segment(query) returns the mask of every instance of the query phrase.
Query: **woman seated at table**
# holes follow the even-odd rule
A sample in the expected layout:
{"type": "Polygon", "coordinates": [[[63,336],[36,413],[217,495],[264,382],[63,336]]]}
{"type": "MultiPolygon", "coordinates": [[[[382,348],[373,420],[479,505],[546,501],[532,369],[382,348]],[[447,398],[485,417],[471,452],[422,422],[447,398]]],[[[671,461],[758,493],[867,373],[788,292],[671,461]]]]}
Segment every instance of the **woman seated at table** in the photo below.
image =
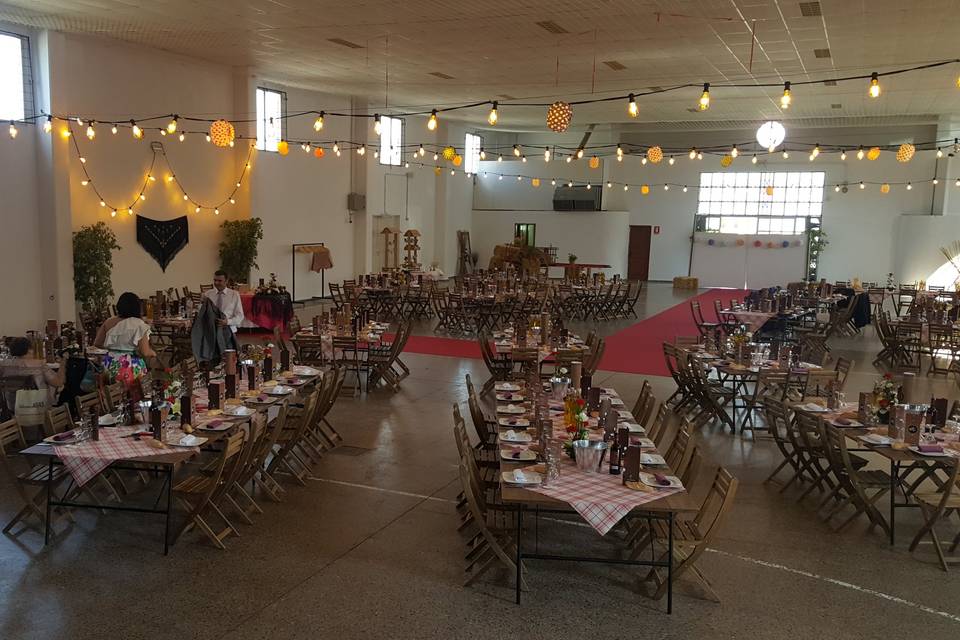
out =
{"type": "MultiPolygon", "coordinates": [[[[8,345],[11,358],[0,362],[0,377],[4,378],[21,377],[32,377],[35,389],[48,391],[48,406],[52,406],[56,389],[64,384],[65,358],[61,356],[59,360],[59,369],[53,370],[43,361],[36,358],[32,348],[32,342],[26,337],[16,337],[8,345]]],[[[7,406],[13,409],[15,401],[16,390],[8,389],[9,397],[6,398],[7,406]]]]}
{"type": "Polygon", "coordinates": [[[94,341],[95,346],[105,349],[109,352],[104,358],[103,363],[110,382],[121,381],[135,399],[142,397],[139,381],[148,370],[147,359],[157,357],[150,344],[150,327],[141,317],[141,303],[139,297],[131,292],[125,292],[119,298],[116,305],[117,315],[108,319],[100,326],[94,341]]]}

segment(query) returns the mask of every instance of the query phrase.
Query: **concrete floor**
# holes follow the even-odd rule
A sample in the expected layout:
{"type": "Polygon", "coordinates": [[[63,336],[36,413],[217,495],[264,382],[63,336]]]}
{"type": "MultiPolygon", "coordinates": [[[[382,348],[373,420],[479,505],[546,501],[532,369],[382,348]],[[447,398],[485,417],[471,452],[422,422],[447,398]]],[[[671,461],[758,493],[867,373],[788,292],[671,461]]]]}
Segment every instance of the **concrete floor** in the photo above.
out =
{"type": "MultiPolygon", "coordinates": [[[[620,638],[646,636],[677,638],[875,638],[913,629],[927,638],[957,638],[960,633],[960,572],[942,573],[927,550],[911,555],[905,550],[919,523],[916,513],[898,513],[898,544],[891,548],[880,532],[867,533],[865,519],[840,534],[831,533],[793,493],[783,494],[761,482],[777,460],[772,444],[706,427],[700,437],[712,463],[727,466],[742,482],[734,507],[700,566],[723,597],[722,605],[702,599],[697,588],[680,581],[670,618],[659,604],[637,594],[638,571],[620,567],[527,561],[529,590],[521,607],[514,606],[511,577],[494,570],[469,589],[461,587],[463,546],[452,501],[457,492],[456,451],[451,433],[451,404],[465,400],[464,374],[485,378],[481,361],[408,354],[405,359],[413,371],[398,394],[380,390],[358,399],[341,398],[330,417],[347,442],[320,462],[307,488],[290,487],[284,504],[265,503],[265,513],[218,552],[196,533],[187,534],[166,558],[161,555],[159,519],[131,514],[83,514],[47,548],[34,530],[0,538],[0,639],[189,638],[245,640],[256,638],[620,638]]],[[[577,522],[540,520],[541,547],[569,552],[613,553],[616,544],[577,522]]],[[[858,360],[848,392],[870,389],[877,374],[867,363],[878,348],[871,328],[861,336],[837,342],[836,352],[858,360]]],[[[652,285],[641,302],[643,318],[684,299],[665,285],[652,285]]],[[[641,386],[642,376],[606,372],[599,383],[617,388],[629,404],[641,386]]],[[[8,519],[16,504],[9,486],[3,485],[0,516],[8,519]]],[[[655,378],[650,381],[661,399],[673,389],[670,379],[655,378]]],[[[936,385],[955,397],[951,382],[936,385]]],[[[600,329],[608,334],[618,327],[610,322],[600,329]]]]}

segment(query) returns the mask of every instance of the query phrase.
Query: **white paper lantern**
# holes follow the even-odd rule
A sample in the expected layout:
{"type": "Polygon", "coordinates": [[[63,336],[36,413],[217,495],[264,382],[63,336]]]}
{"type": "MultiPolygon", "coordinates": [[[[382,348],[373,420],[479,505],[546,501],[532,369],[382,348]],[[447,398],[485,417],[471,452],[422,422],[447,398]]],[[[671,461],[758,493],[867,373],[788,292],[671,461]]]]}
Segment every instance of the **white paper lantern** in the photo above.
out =
{"type": "Polygon", "coordinates": [[[759,127],[756,134],[756,138],[759,144],[766,148],[771,152],[784,141],[786,132],[784,127],[780,122],[774,121],[768,121],[759,127]]]}

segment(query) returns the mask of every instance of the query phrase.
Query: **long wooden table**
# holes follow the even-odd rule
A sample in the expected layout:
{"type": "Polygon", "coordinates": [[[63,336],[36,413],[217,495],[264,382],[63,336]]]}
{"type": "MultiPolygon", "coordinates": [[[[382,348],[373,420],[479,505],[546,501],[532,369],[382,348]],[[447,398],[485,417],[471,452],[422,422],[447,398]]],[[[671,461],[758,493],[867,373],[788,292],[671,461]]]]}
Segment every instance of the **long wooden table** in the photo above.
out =
{"type": "MultiPolygon", "coordinates": [[[[542,513],[576,513],[568,503],[523,487],[513,485],[503,482],[501,473],[532,465],[531,463],[506,460],[500,455],[498,445],[498,456],[500,464],[500,490],[502,503],[517,506],[516,529],[516,603],[521,604],[522,558],[534,559],[657,567],[667,568],[667,613],[672,613],[673,561],[673,528],[675,515],[696,512],[699,508],[686,490],[647,502],[633,509],[632,514],[641,513],[650,518],[666,520],[669,534],[668,541],[668,558],[667,562],[634,560],[615,558],[606,558],[525,552],[522,545],[523,521],[524,510],[532,508],[537,516],[542,513]]],[[[560,419],[554,421],[553,438],[562,439],[566,437],[561,414],[560,419]]],[[[531,423],[526,429],[536,443],[540,428],[533,423],[532,415],[526,414],[531,423]]],[[[668,467],[657,467],[658,472],[674,474],[668,467]]],[[[601,431],[594,431],[594,439],[599,439],[601,431]]],[[[499,426],[499,434],[503,434],[507,429],[499,426]]],[[[649,452],[657,449],[644,449],[649,452]]]]}

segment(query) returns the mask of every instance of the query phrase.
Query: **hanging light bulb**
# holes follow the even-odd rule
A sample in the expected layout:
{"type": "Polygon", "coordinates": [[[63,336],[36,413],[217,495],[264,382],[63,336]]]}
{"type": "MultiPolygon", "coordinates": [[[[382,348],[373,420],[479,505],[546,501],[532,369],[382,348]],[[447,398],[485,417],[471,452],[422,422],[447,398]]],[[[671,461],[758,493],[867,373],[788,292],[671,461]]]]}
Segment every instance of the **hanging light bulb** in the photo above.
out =
{"type": "Polygon", "coordinates": [[[577,149],[576,153],[576,157],[577,159],[581,159],[583,157],[584,153],[584,149],[581,147],[577,149]]]}
{"type": "Polygon", "coordinates": [[[437,129],[438,123],[437,113],[436,109],[432,110],[427,125],[428,130],[433,131],[437,129]]]}
{"type": "Polygon", "coordinates": [[[101,207],[105,207],[106,205],[105,201],[101,200],[100,201],[99,203],[101,207]]]}
{"type": "Polygon", "coordinates": [[[738,150],[737,145],[733,144],[730,154],[731,158],[737,158],[739,154],[738,150]]]}
{"type": "Polygon", "coordinates": [[[871,76],[870,84],[868,93],[870,97],[875,98],[879,97],[881,93],[881,89],[880,86],[877,72],[873,72],[871,76]]]}
{"type": "Polygon", "coordinates": [[[200,206],[196,206],[194,210],[196,212],[194,213],[199,213],[201,211],[201,207],[200,206]]]}
{"type": "Polygon", "coordinates": [[[865,189],[865,183],[862,181],[860,181],[859,186],[860,189],[863,190],[865,189]]]}
{"type": "Polygon", "coordinates": [[[551,186],[555,186],[556,185],[556,181],[557,180],[553,179],[551,181],[551,186]]]}
{"type": "Polygon", "coordinates": [[[95,139],[96,133],[96,132],[91,122],[87,127],[86,130],[86,137],[91,140],[95,139]]]}
{"type": "Polygon", "coordinates": [[[627,191],[629,187],[627,184],[624,184],[623,189],[625,191],[627,191]]]}
{"type": "Polygon", "coordinates": [[[186,193],[184,193],[182,197],[184,201],[187,201],[189,199],[186,193]]]}
{"type": "Polygon", "coordinates": [[[864,150],[862,146],[861,145],[858,149],[856,156],[858,160],[862,160],[864,158],[865,154],[864,150]]]}
{"type": "Polygon", "coordinates": [[[69,138],[71,135],[71,131],[69,127],[70,126],[64,126],[61,130],[61,136],[65,139],[69,138]]]}
{"type": "Polygon", "coordinates": [[[702,160],[703,158],[703,153],[699,151],[697,153],[697,160],[702,160]]]}
{"type": "Polygon", "coordinates": [[[785,159],[789,159],[789,152],[786,150],[785,149],[782,153],[782,158],[785,159]]]}
{"type": "Polygon", "coordinates": [[[695,147],[690,150],[688,155],[691,160],[695,159],[697,155],[697,151],[695,147]]]}
{"type": "Polygon", "coordinates": [[[592,187],[591,183],[588,182],[586,186],[587,191],[592,189],[592,187]]]}
{"type": "Polygon", "coordinates": [[[960,178],[958,178],[955,184],[955,186],[960,187],[960,178]]]}
{"type": "Polygon", "coordinates": [[[229,200],[230,204],[235,204],[236,202],[234,198],[232,196],[229,200]]]}
{"type": "Polygon", "coordinates": [[[112,210],[110,215],[115,218],[117,215],[117,210],[112,210]]]}
{"type": "Polygon", "coordinates": [[[606,184],[607,188],[611,188],[612,186],[612,182],[608,181],[606,184]]]}
{"type": "Polygon", "coordinates": [[[907,191],[908,190],[912,190],[912,185],[909,181],[906,186],[907,191]]]}
{"type": "Polygon", "coordinates": [[[374,131],[377,136],[380,136],[382,130],[381,119],[379,114],[374,114],[374,131]]]}
{"type": "Polygon", "coordinates": [[[758,160],[756,155],[754,154],[751,159],[751,163],[753,164],[757,164],[758,160]]]}
{"type": "Polygon", "coordinates": [[[675,161],[675,158],[672,156],[668,158],[668,163],[670,166],[674,165],[675,161]]]}
{"type": "Polygon", "coordinates": [[[520,149],[519,149],[518,145],[514,144],[513,147],[513,155],[516,157],[520,157],[521,153],[520,149]]]}
{"type": "Polygon", "coordinates": [[[481,147],[479,152],[479,156],[480,160],[486,160],[486,155],[485,150],[481,147]]]}
{"type": "Polygon", "coordinates": [[[89,180],[88,179],[84,179],[80,181],[82,186],[86,186],[89,184],[89,180]]]}
{"type": "Polygon", "coordinates": [[[641,157],[641,163],[642,165],[646,165],[648,162],[648,160],[646,156],[642,156],[644,157],[641,157]]]}
{"type": "Polygon", "coordinates": [[[783,93],[780,100],[780,105],[782,109],[788,109],[792,101],[791,90],[791,82],[784,82],[784,88],[783,93]]]}
{"type": "Polygon", "coordinates": [[[179,115],[174,115],[171,121],[166,125],[166,131],[171,134],[175,133],[177,131],[178,121],[179,115]]]}
{"type": "Polygon", "coordinates": [[[357,154],[361,156],[365,156],[366,150],[365,145],[361,145],[357,150],[357,154]]]}
{"type": "Polygon", "coordinates": [[[115,124],[111,126],[111,132],[114,136],[115,135],[118,133],[118,128],[115,124]]]}
{"type": "Polygon", "coordinates": [[[846,154],[845,150],[841,150],[840,157],[840,158],[842,161],[846,160],[846,154]]]}
{"type": "Polygon", "coordinates": [[[84,124],[84,122],[81,117],[79,117],[79,116],[75,118],[76,121],[79,126],[83,126],[84,124]]]}
{"type": "Polygon", "coordinates": [[[631,117],[636,118],[639,112],[638,109],[634,94],[630,93],[628,99],[628,115],[631,117]]]}
{"type": "Polygon", "coordinates": [[[932,184],[934,185],[937,185],[939,182],[937,178],[935,178],[932,180],[932,184]]]}
{"type": "Polygon", "coordinates": [[[339,145],[337,141],[335,141],[333,146],[332,149],[333,150],[335,154],[339,154],[339,145]]]}
{"type": "Polygon", "coordinates": [[[134,120],[130,120],[132,136],[138,139],[142,139],[144,134],[142,129],[134,120]]]}
{"type": "Polygon", "coordinates": [[[13,121],[11,121],[9,125],[8,131],[11,138],[14,139],[16,138],[18,134],[18,130],[15,125],[13,121]]]}
{"type": "Polygon", "coordinates": [[[318,132],[322,130],[324,126],[324,118],[325,112],[321,111],[318,116],[315,120],[313,125],[314,131],[318,132]]]}
{"type": "Polygon", "coordinates": [[[522,176],[517,176],[517,180],[519,181],[522,181],[522,176]]]}
{"type": "Polygon", "coordinates": [[[619,143],[616,149],[616,153],[618,162],[622,162],[624,154],[622,147],[619,143]]]}
{"type": "Polygon", "coordinates": [[[664,191],[669,191],[669,184],[664,184],[664,191]]]}
{"type": "Polygon", "coordinates": [[[573,187],[573,183],[572,181],[568,181],[568,188],[572,188],[573,187]]]}
{"type": "Polygon", "coordinates": [[[682,190],[684,193],[688,192],[688,188],[685,184],[682,189],[682,190]]]}
{"type": "Polygon", "coordinates": [[[549,148],[544,149],[544,161],[546,162],[550,162],[551,158],[551,153],[549,148]]]}
{"type": "Polygon", "coordinates": [[[178,138],[180,142],[184,142],[185,140],[185,134],[182,132],[181,132],[178,137],[178,138]]]}
{"type": "Polygon", "coordinates": [[[420,157],[424,156],[426,152],[422,144],[419,147],[417,152],[420,157]]]}
{"type": "Polygon", "coordinates": [[[528,162],[527,161],[526,156],[524,155],[522,156],[521,157],[521,161],[524,163],[528,162]]]}
{"type": "Polygon", "coordinates": [[[84,156],[80,156],[79,159],[82,164],[84,164],[86,163],[86,159],[84,156]]]}
{"type": "Polygon", "coordinates": [[[936,154],[936,156],[938,159],[943,157],[943,153],[942,149],[938,148],[936,154]]]}
{"type": "Polygon", "coordinates": [[[571,163],[573,158],[573,156],[567,156],[566,158],[566,162],[569,163],[571,163]]]}
{"type": "Polygon", "coordinates": [[[46,120],[43,126],[43,129],[45,133],[49,133],[51,132],[53,127],[52,120],[52,116],[48,115],[46,120]]]}
{"type": "Polygon", "coordinates": [[[840,190],[840,186],[838,185],[836,185],[834,189],[835,192],[839,192],[840,190]]]}
{"type": "Polygon", "coordinates": [[[156,180],[155,175],[154,177],[151,173],[147,178],[149,182],[155,182],[156,180]]]}
{"type": "Polygon", "coordinates": [[[498,121],[498,101],[493,101],[492,106],[487,119],[489,124],[492,126],[496,125],[498,121]]]}
{"type": "Polygon", "coordinates": [[[819,143],[816,143],[814,148],[812,150],[810,156],[811,154],[811,160],[816,158],[820,153],[819,143]]]}
{"type": "Polygon", "coordinates": [[[709,83],[704,83],[703,91],[699,100],[698,105],[698,110],[703,111],[707,110],[710,105],[709,83]]]}

